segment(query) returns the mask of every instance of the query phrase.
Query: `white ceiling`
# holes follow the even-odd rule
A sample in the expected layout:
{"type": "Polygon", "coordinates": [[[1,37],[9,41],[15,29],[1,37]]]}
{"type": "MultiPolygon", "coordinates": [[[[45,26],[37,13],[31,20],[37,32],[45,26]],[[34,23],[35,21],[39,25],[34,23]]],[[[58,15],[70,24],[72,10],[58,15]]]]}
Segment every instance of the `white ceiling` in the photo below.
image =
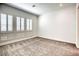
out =
{"type": "Polygon", "coordinates": [[[65,7],[70,6],[75,6],[75,3],[63,3],[63,6],[61,7],[59,5],[59,3],[8,3],[8,5],[10,5],[24,10],[35,14],[37,15],[41,15],[49,12],[53,10],[55,10],[59,8],[65,7]],[[36,5],[36,7],[32,7],[32,5],[36,5]]]}

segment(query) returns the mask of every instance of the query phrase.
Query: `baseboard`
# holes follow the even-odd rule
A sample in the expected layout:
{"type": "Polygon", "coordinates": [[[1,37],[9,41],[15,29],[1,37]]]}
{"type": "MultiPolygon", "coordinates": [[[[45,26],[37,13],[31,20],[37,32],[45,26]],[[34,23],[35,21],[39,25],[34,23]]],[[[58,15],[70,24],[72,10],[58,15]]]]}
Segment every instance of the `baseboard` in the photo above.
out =
{"type": "Polygon", "coordinates": [[[24,40],[30,39],[38,36],[31,36],[33,37],[24,38],[13,40],[6,41],[4,42],[0,42],[0,46],[6,45],[12,43],[24,40]]]}
{"type": "Polygon", "coordinates": [[[76,43],[74,42],[70,42],[62,40],[58,40],[57,38],[52,38],[40,36],[37,37],[39,37],[52,40],[63,42],[70,43],[71,44],[75,44],[76,46],[76,43]]]}
{"type": "Polygon", "coordinates": [[[77,45],[76,46],[78,49],[79,47],[78,45],[77,45]]]}
{"type": "MultiPolygon", "coordinates": [[[[52,40],[63,42],[74,44],[76,45],[76,43],[75,43],[64,41],[59,40],[55,38],[51,38],[40,36],[31,36],[33,37],[23,38],[15,40],[12,40],[4,42],[0,42],[0,46],[6,45],[12,43],[20,41],[29,39],[37,37],[39,37],[52,40]]],[[[78,47],[78,46],[77,45],[77,47],[78,47]]]]}
{"type": "Polygon", "coordinates": [[[76,47],[79,48],[79,44],[77,43],[76,42],[76,47]]]}

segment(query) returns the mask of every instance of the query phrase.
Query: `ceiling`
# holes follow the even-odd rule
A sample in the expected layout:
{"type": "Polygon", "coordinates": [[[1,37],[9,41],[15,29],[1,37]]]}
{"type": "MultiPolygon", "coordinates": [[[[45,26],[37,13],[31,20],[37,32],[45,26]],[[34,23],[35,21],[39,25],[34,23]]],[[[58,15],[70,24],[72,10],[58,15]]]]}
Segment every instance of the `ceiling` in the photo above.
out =
{"type": "Polygon", "coordinates": [[[58,6],[61,4],[59,3],[9,3],[7,4],[21,9],[29,12],[37,15],[41,15],[49,12],[53,10],[55,10],[59,8],[70,6],[75,6],[75,3],[61,3],[64,5],[62,7],[58,6]],[[31,7],[34,5],[35,5],[35,7],[31,7]]]}

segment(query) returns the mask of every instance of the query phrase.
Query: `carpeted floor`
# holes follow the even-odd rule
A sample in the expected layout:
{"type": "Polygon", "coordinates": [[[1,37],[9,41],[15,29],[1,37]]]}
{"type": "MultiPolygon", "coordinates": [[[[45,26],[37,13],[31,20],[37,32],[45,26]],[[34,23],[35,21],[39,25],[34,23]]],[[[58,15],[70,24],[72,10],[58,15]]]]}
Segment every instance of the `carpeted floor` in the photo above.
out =
{"type": "Polygon", "coordinates": [[[34,38],[22,41],[10,44],[3,46],[0,47],[0,56],[78,56],[79,54],[79,48],[78,50],[74,44],[73,44],[62,42],[51,40],[38,37],[36,38],[34,38]]]}

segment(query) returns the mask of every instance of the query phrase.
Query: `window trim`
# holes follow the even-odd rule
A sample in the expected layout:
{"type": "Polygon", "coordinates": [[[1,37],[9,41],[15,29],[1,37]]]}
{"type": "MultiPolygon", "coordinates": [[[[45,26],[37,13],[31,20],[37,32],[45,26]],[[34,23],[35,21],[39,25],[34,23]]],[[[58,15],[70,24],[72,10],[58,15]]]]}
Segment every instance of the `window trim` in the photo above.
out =
{"type": "MultiPolygon", "coordinates": [[[[25,20],[25,18],[21,17],[20,22],[20,27],[21,25],[20,31],[22,31],[25,31],[25,25],[23,29],[23,30],[22,29],[22,20],[26,21],[25,20]]],[[[24,22],[23,25],[25,24],[24,22]]]]}
{"type": "Polygon", "coordinates": [[[29,26],[30,28],[29,28],[31,32],[33,30],[33,20],[32,19],[30,19],[30,26],[29,26]],[[31,21],[32,21],[32,24],[31,24],[31,21]],[[31,27],[30,26],[31,26],[31,27]]]}
{"type": "Polygon", "coordinates": [[[25,19],[27,18],[24,17],[16,16],[16,32],[24,32],[26,31],[25,28],[25,19]],[[17,17],[19,17],[20,19],[20,30],[18,31],[17,28],[17,17]],[[24,30],[21,30],[21,18],[25,18],[24,19],[24,30]]]}
{"type": "Polygon", "coordinates": [[[21,27],[20,23],[21,25],[21,20],[19,19],[20,20],[19,27],[20,25],[19,31],[17,28],[18,24],[17,26],[17,21],[18,19],[17,18],[21,18],[18,16],[16,16],[16,28],[16,32],[20,32],[21,27]]]}
{"type": "MultiPolygon", "coordinates": [[[[14,28],[13,25],[11,26],[13,27],[12,30],[13,31],[8,31],[8,15],[11,15],[13,19],[14,16],[11,14],[5,13],[1,12],[3,13],[0,13],[0,33],[4,33],[4,34],[8,33],[12,33],[14,31],[13,28],[14,28]],[[6,14],[6,31],[1,31],[1,14],[6,14]]],[[[13,22],[12,24],[14,23],[13,20],[12,18],[12,22],[13,22]]]]}
{"type": "Polygon", "coordinates": [[[26,20],[26,31],[30,32],[33,30],[33,24],[33,20],[32,19],[28,18],[26,20]],[[29,20],[29,30],[27,30],[27,20],[29,20]],[[30,22],[31,19],[32,21],[32,25],[31,25],[30,22]],[[30,24],[31,26],[32,26],[32,29],[31,31],[30,26],[30,24]]]}
{"type": "Polygon", "coordinates": [[[8,32],[13,32],[13,16],[9,14],[7,16],[7,33],[8,32]],[[9,29],[8,26],[9,28],[8,21],[8,17],[9,15],[12,16],[12,25],[11,23],[12,27],[12,30],[10,31],[8,29],[9,29]]]}
{"type": "Polygon", "coordinates": [[[0,28],[0,32],[3,33],[7,33],[7,14],[5,13],[0,13],[0,26],[1,24],[1,14],[5,14],[6,16],[6,31],[1,31],[1,25],[0,28]]]}
{"type": "Polygon", "coordinates": [[[28,31],[29,32],[29,29],[30,27],[29,27],[30,26],[30,21],[29,24],[27,23],[27,20],[29,21],[29,18],[26,19],[26,31],[28,31]],[[28,26],[28,29],[27,29],[27,26],[28,26]],[[29,25],[29,26],[28,25],[29,25]]]}

